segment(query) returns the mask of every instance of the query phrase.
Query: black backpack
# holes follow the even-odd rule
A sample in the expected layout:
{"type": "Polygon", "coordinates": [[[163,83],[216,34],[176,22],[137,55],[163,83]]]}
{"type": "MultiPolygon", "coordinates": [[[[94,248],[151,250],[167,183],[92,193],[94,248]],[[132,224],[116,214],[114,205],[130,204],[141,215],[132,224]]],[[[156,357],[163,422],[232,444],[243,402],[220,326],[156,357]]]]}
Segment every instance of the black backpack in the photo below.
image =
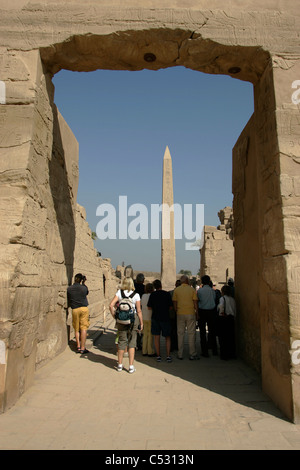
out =
{"type": "Polygon", "coordinates": [[[119,304],[116,311],[116,322],[120,324],[126,325],[130,325],[134,323],[135,317],[135,305],[132,299],[136,293],[135,291],[127,297],[124,292],[125,291],[121,290],[122,299],[119,302],[119,304]]]}

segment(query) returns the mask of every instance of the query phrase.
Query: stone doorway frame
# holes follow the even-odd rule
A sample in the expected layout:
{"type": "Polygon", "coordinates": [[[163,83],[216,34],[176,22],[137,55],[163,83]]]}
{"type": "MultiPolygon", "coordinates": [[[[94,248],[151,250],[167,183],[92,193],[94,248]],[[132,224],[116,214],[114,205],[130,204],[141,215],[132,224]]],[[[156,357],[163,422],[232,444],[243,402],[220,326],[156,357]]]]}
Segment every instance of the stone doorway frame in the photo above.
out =
{"type": "Polygon", "coordinates": [[[1,29],[1,78],[6,85],[6,103],[0,107],[2,126],[1,139],[3,191],[0,198],[4,229],[1,235],[1,261],[4,273],[1,280],[1,319],[0,339],[6,346],[6,364],[0,364],[0,407],[2,411],[13,404],[32,381],[35,368],[65,348],[64,340],[50,350],[42,350],[41,344],[51,347],[48,339],[53,327],[47,312],[56,312],[63,330],[64,288],[71,275],[74,238],[73,204],[76,199],[76,162],[69,157],[64,141],[67,127],[54,104],[52,76],[62,68],[79,71],[103,68],[126,70],[156,69],[180,65],[207,73],[225,74],[254,83],[255,111],[233,150],[233,179],[235,234],[235,247],[239,259],[248,260],[251,246],[257,264],[250,263],[246,274],[255,281],[255,293],[251,296],[242,264],[237,262],[235,271],[240,317],[239,326],[243,334],[242,356],[261,370],[263,389],[291,421],[300,423],[300,365],[293,360],[293,346],[300,338],[299,311],[299,269],[300,125],[298,105],[291,101],[292,85],[300,76],[300,51],[296,41],[299,19],[292,11],[265,10],[261,11],[222,10],[121,8],[92,6],[84,7],[75,3],[71,6],[28,6],[17,12],[5,9],[4,26],[18,17],[22,26],[6,37],[1,29]],[[250,314],[243,301],[246,297],[260,310],[250,328],[244,328],[250,314]],[[60,259],[52,260],[53,239],[61,242],[60,259]],[[61,198],[55,175],[59,175],[60,187],[70,196],[61,198]],[[68,220],[63,222],[59,201],[64,203],[64,213],[68,220]],[[66,233],[71,233],[71,246],[65,243],[66,233]],[[276,30],[279,38],[273,47],[276,30]],[[52,242],[46,233],[53,232],[52,242]],[[29,314],[24,314],[24,304],[28,310],[29,314]],[[49,304],[45,311],[45,298],[49,304]],[[38,318],[32,314],[40,311],[38,318]],[[56,273],[60,280],[54,281],[56,273]]]}

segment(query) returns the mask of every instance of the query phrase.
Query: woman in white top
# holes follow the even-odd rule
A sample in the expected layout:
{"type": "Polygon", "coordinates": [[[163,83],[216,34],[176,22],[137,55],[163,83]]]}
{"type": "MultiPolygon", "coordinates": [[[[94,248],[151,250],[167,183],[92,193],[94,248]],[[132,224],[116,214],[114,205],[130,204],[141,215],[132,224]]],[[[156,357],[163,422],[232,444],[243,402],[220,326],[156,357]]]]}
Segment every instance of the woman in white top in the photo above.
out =
{"type": "Polygon", "coordinates": [[[231,290],[226,288],[230,286],[224,286],[221,290],[222,295],[220,298],[218,308],[219,315],[231,315],[235,317],[236,315],[236,305],[235,300],[230,294],[231,290]]]}
{"type": "Polygon", "coordinates": [[[220,358],[224,360],[230,359],[234,359],[236,357],[235,336],[235,326],[236,306],[235,299],[231,295],[231,291],[230,286],[226,285],[221,288],[222,297],[220,299],[218,307],[219,316],[218,321],[218,333],[220,349],[220,358]]]}
{"type": "MultiPolygon", "coordinates": [[[[135,352],[137,336],[137,332],[139,324],[142,331],[143,327],[143,321],[141,307],[140,295],[136,292],[132,298],[132,301],[135,307],[135,319],[133,327],[129,325],[116,324],[119,332],[118,353],[118,363],[117,370],[122,372],[123,366],[123,359],[126,346],[128,346],[129,362],[129,373],[135,372],[134,361],[135,352]]],[[[115,305],[122,300],[122,290],[126,297],[127,297],[134,293],[135,289],[133,279],[130,277],[125,277],[120,287],[110,304],[110,312],[115,319],[115,305]]]]}

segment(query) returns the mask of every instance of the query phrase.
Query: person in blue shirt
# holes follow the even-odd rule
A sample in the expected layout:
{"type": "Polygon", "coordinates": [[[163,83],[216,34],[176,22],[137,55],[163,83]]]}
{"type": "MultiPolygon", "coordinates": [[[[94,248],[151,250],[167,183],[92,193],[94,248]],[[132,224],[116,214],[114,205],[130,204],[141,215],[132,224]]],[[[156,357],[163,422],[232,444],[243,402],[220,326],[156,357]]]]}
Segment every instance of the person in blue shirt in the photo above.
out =
{"type": "Polygon", "coordinates": [[[198,304],[198,324],[200,332],[200,341],[202,356],[209,357],[208,350],[208,343],[213,351],[213,355],[217,355],[216,328],[216,294],[214,290],[210,285],[210,278],[208,275],[204,275],[201,279],[202,287],[197,290],[198,304]],[[208,335],[207,336],[206,326],[208,331],[208,335]]]}

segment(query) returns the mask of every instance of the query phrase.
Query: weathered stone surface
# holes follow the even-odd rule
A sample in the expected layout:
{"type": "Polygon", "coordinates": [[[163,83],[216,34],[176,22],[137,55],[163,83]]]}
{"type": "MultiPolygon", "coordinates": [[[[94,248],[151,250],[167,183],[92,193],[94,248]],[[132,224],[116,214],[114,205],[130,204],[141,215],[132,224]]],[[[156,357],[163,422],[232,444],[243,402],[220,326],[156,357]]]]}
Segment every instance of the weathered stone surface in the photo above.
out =
{"type": "MultiPolygon", "coordinates": [[[[30,384],[35,369],[57,355],[66,347],[70,332],[67,323],[66,289],[72,279],[76,261],[85,260],[86,265],[95,267],[91,277],[101,284],[97,291],[91,287],[91,316],[102,321],[104,309],[108,307],[103,298],[103,270],[94,248],[90,231],[76,220],[76,201],[78,182],[78,144],[71,131],[51,101],[53,97],[53,87],[48,77],[43,75],[41,63],[36,53],[10,53],[4,65],[5,79],[27,82],[27,88],[34,90],[35,100],[24,99],[18,107],[12,99],[9,105],[1,109],[2,126],[0,136],[1,165],[0,182],[0,212],[1,216],[0,243],[1,282],[0,289],[1,312],[0,321],[0,338],[5,344],[7,359],[12,368],[2,367],[1,388],[1,409],[11,405],[30,384]],[[35,58],[37,63],[27,66],[35,58]],[[75,237],[79,250],[75,249],[75,237]],[[89,241],[84,239],[85,233],[89,241]]],[[[115,284],[114,276],[109,270],[109,263],[104,263],[107,274],[107,290],[110,295],[110,283],[115,284]]]]}
{"type": "Polygon", "coordinates": [[[91,230],[86,220],[86,213],[83,207],[77,203],[75,225],[76,223],[76,237],[74,255],[74,276],[78,271],[87,277],[86,285],[88,286],[89,292],[88,296],[90,317],[92,322],[104,322],[105,315],[109,313],[109,303],[115,294],[119,280],[115,275],[115,271],[111,268],[110,260],[101,258],[94,246],[91,230]]]}
{"type": "MultiPolygon", "coordinates": [[[[227,74],[254,84],[255,112],[238,142],[234,152],[233,179],[234,204],[235,272],[237,299],[243,307],[240,327],[245,352],[253,363],[261,362],[264,389],[289,418],[299,422],[299,370],[290,360],[290,342],[299,339],[299,319],[296,309],[299,292],[299,186],[300,136],[299,103],[292,101],[293,83],[300,78],[300,12],[293,0],[251,0],[222,2],[218,0],[145,0],[142,7],[138,0],[126,0],[122,3],[70,0],[58,3],[53,0],[41,0],[37,2],[0,0],[0,68],[1,92],[5,89],[7,102],[0,105],[0,210],[2,227],[0,231],[0,281],[1,319],[0,332],[6,348],[7,364],[0,364],[0,410],[12,404],[29,384],[36,364],[41,364],[60,351],[67,343],[64,299],[66,287],[72,281],[76,241],[76,198],[78,170],[75,152],[77,144],[53,104],[52,75],[62,68],[87,71],[99,68],[119,70],[156,69],[178,65],[209,73],[227,74]],[[33,296],[28,305],[30,313],[33,305],[43,306],[36,316],[24,316],[18,311],[20,295],[17,290],[27,287],[33,296]],[[281,307],[278,311],[273,301],[278,293],[281,307]],[[144,60],[147,53],[156,55],[154,62],[144,60]]],[[[111,274],[109,261],[101,260],[108,280],[111,274]]],[[[225,224],[221,224],[214,240],[220,242],[220,233],[226,234],[225,224]]],[[[102,309],[95,296],[92,303],[97,311],[102,309]]],[[[101,292],[101,286],[95,286],[95,292],[101,292]]]]}
{"type": "MultiPolygon", "coordinates": [[[[181,7],[167,0],[164,6],[155,2],[143,2],[143,9],[138,2],[126,2],[121,9],[113,3],[100,5],[95,2],[89,2],[83,6],[78,2],[71,2],[55,5],[44,1],[37,5],[25,4],[18,14],[18,20],[22,25],[22,37],[17,28],[12,28],[16,19],[15,10],[4,10],[1,31],[3,45],[12,45],[17,48],[31,49],[38,43],[43,47],[43,58],[52,68],[55,62],[66,68],[85,70],[93,70],[97,68],[132,69],[141,69],[140,57],[149,51],[157,56],[157,62],[149,67],[156,68],[181,64],[210,73],[227,73],[230,66],[243,66],[239,77],[255,82],[264,69],[264,63],[267,57],[262,48],[280,50],[283,35],[289,33],[289,42],[286,52],[292,53],[297,49],[298,41],[297,34],[292,32],[296,26],[298,18],[292,6],[281,4],[279,9],[278,2],[269,2],[268,6],[255,4],[255,9],[250,8],[255,2],[243,2],[242,8],[235,2],[226,3],[226,13],[223,2],[215,2],[219,5],[215,10],[205,2],[185,2],[181,7]],[[276,28],[280,28],[282,35],[276,34],[276,28]],[[231,47],[231,51],[226,51],[225,44],[231,47]],[[131,30],[131,37],[128,36],[127,30],[131,30]],[[75,31],[77,36],[71,34],[75,31]]],[[[57,64],[53,70],[57,72],[57,64]]]]}
{"type": "Polygon", "coordinates": [[[176,261],[175,238],[174,212],[173,183],[172,161],[169,149],[170,148],[166,147],[163,162],[162,200],[162,218],[161,241],[161,280],[163,289],[169,291],[173,289],[176,281],[176,261]]]}
{"type": "Polygon", "coordinates": [[[201,277],[206,274],[210,276],[212,281],[220,288],[227,283],[229,277],[233,278],[235,277],[234,268],[234,255],[233,232],[233,212],[231,207],[225,207],[224,209],[220,210],[218,214],[221,225],[217,227],[209,226],[204,226],[203,235],[203,245],[200,251],[201,258],[200,261],[200,275],[201,277]]]}

